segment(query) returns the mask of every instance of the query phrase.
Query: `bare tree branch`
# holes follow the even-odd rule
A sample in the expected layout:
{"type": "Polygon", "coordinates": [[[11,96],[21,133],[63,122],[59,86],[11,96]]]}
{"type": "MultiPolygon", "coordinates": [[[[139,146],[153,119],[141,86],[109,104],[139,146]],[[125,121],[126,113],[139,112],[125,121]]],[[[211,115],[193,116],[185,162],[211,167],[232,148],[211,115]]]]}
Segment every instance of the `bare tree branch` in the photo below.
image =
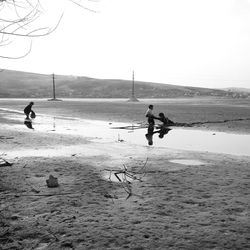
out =
{"type": "MultiPolygon", "coordinates": [[[[62,14],[58,21],[58,22],[54,28],[52,29],[49,27],[47,27],[35,29],[29,32],[25,33],[19,33],[17,32],[19,28],[13,32],[9,32],[1,31],[0,32],[1,33],[5,35],[15,36],[28,37],[37,37],[46,36],[50,34],[54,31],[56,30],[60,23],[63,16],[63,14],[62,14]],[[45,30],[47,31],[40,34],[31,34],[39,31],[43,31],[41,30],[45,30]]],[[[29,24],[25,23],[27,24],[23,24],[23,26],[21,28],[29,24]]]]}
{"type": "MultiPolygon", "coordinates": [[[[57,29],[63,17],[63,12],[59,18],[55,25],[48,24],[44,27],[40,26],[36,26],[36,21],[46,14],[39,0],[0,0],[0,49],[4,46],[9,46],[15,38],[15,37],[30,38],[40,37],[49,35],[57,29]]],[[[81,8],[88,11],[95,12],[97,11],[83,5],[81,0],[67,0],[81,8]]],[[[19,56],[15,57],[2,55],[0,51],[0,58],[13,59],[17,59],[22,58],[30,53],[31,45],[30,43],[30,48],[23,56],[19,56]]],[[[83,0],[86,2],[96,2],[99,0],[83,0]]]]}
{"type": "MultiPolygon", "coordinates": [[[[89,11],[97,13],[97,11],[91,9],[86,7],[79,3],[79,1],[73,0],[69,0],[69,1],[82,8],[89,11]]],[[[90,1],[92,0],[87,0],[90,1]]],[[[94,2],[96,1],[91,1],[94,2]]]]}
{"type": "Polygon", "coordinates": [[[32,42],[31,40],[30,45],[28,51],[24,54],[20,56],[16,56],[10,57],[12,56],[6,56],[0,55],[0,58],[7,59],[20,59],[25,57],[31,52],[32,48],[32,42]]]}

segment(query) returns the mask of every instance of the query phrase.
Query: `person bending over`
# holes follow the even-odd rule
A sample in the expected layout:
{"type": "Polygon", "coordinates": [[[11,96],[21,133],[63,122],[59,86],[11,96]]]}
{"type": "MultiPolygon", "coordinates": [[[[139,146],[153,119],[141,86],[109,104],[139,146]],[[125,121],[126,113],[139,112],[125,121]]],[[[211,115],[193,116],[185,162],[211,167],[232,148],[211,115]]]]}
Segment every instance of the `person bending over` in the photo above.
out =
{"type": "Polygon", "coordinates": [[[35,113],[32,111],[32,107],[34,104],[35,103],[31,102],[24,108],[24,114],[25,114],[27,119],[29,119],[29,114],[31,113],[35,113]]]}
{"type": "Polygon", "coordinates": [[[165,117],[164,113],[159,113],[159,118],[156,118],[162,122],[162,125],[167,126],[175,125],[174,124],[174,122],[169,119],[166,117],[165,117]]]}

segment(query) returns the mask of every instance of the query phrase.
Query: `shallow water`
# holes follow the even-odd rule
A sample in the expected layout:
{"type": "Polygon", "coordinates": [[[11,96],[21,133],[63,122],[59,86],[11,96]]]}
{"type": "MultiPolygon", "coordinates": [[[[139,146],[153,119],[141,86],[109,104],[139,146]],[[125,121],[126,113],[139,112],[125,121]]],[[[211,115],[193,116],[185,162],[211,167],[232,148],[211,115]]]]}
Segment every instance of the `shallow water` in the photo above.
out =
{"type": "MultiPolygon", "coordinates": [[[[73,135],[86,137],[93,141],[100,142],[111,143],[118,142],[126,144],[153,147],[159,147],[175,149],[208,152],[250,156],[250,135],[236,134],[211,131],[207,131],[188,128],[175,128],[173,127],[162,132],[158,128],[154,128],[153,131],[146,128],[140,128],[138,124],[128,127],[129,124],[121,123],[110,123],[103,121],[84,120],[79,118],[61,117],[54,117],[43,115],[39,115],[31,122],[34,129],[29,131],[45,133],[53,133],[73,135]],[[128,129],[113,129],[118,127],[124,127],[128,129]]],[[[23,124],[24,120],[24,116],[16,112],[17,113],[9,113],[7,118],[20,121],[20,124],[16,124],[8,125],[13,129],[18,130],[29,129],[23,124]]]]}
{"type": "Polygon", "coordinates": [[[173,159],[175,160],[171,160],[168,162],[175,163],[185,165],[192,165],[194,166],[203,165],[207,163],[198,160],[192,159],[173,159]]]}

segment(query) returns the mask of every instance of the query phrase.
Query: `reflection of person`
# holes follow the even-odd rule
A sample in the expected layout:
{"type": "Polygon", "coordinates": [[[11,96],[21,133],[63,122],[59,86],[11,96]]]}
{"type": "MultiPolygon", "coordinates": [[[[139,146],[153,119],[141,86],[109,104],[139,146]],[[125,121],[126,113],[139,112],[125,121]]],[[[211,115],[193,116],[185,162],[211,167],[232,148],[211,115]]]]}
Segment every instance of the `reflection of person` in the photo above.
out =
{"type": "Polygon", "coordinates": [[[165,126],[164,125],[160,126],[159,130],[155,131],[154,130],[154,126],[153,124],[149,124],[147,131],[147,135],[146,133],[145,136],[148,141],[148,145],[153,145],[153,135],[157,133],[159,133],[159,138],[162,139],[171,129],[165,126]]]}
{"type": "Polygon", "coordinates": [[[24,108],[24,114],[25,114],[27,119],[29,119],[29,114],[31,113],[35,113],[32,111],[32,107],[34,104],[35,103],[31,102],[24,108]]]}
{"type": "Polygon", "coordinates": [[[153,140],[154,128],[154,124],[149,124],[147,132],[147,134],[145,134],[145,136],[148,141],[148,145],[153,145],[153,140]]]}
{"type": "Polygon", "coordinates": [[[29,129],[34,129],[32,125],[32,122],[30,118],[25,118],[24,123],[29,129]]]}
{"type": "Polygon", "coordinates": [[[166,135],[171,129],[163,125],[163,126],[160,127],[160,130],[159,130],[155,132],[159,133],[159,138],[163,139],[161,138],[165,137],[163,136],[166,135]]]}
{"type": "Polygon", "coordinates": [[[145,115],[148,119],[148,124],[153,125],[155,124],[154,118],[155,120],[156,118],[153,114],[153,105],[149,105],[147,110],[145,114],[145,115]]]}

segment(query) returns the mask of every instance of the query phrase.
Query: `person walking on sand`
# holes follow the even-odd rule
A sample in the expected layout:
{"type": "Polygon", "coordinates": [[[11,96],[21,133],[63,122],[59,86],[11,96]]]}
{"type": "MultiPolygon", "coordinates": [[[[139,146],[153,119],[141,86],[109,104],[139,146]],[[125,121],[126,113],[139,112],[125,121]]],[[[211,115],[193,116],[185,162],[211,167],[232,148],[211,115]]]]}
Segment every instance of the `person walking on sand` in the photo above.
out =
{"type": "Polygon", "coordinates": [[[154,119],[156,119],[158,118],[154,116],[153,113],[153,105],[149,105],[147,110],[145,114],[145,115],[148,119],[148,124],[150,125],[154,125],[155,123],[154,119]]]}
{"type": "Polygon", "coordinates": [[[35,114],[33,110],[32,109],[33,104],[34,106],[34,102],[30,102],[24,109],[24,114],[26,115],[26,119],[29,119],[29,115],[31,112],[31,116],[33,114],[35,114]]]}

